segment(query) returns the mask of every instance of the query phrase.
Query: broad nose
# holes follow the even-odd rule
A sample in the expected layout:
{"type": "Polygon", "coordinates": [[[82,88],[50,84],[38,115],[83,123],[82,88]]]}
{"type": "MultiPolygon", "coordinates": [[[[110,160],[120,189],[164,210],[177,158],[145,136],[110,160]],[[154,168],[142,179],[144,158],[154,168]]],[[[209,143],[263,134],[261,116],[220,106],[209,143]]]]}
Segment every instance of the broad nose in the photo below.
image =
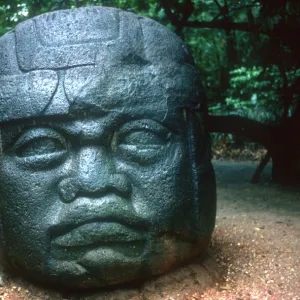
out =
{"type": "Polygon", "coordinates": [[[65,202],[70,202],[77,197],[82,196],[97,198],[109,193],[114,193],[124,198],[128,198],[131,193],[131,184],[128,178],[125,174],[118,174],[116,171],[115,165],[110,153],[106,147],[94,146],[87,146],[81,148],[78,153],[76,159],[76,173],[75,177],[65,179],[59,184],[60,194],[65,202]]]}
{"type": "Polygon", "coordinates": [[[113,162],[109,156],[105,147],[85,147],[79,151],[78,156],[78,178],[81,188],[90,192],[95,192],[108,186],[110,176],[115,173],[113,162]]]}

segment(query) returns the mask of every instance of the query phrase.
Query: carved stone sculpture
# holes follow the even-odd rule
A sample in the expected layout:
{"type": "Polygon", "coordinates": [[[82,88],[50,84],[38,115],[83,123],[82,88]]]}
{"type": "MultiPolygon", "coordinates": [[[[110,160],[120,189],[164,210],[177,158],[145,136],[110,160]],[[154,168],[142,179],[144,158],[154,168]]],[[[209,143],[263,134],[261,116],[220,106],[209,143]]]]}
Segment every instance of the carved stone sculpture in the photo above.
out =
{"type": "Polygon", "coordinates": [[[48,13],[23,22],[0,39],[0,232],[1,264],[11,272],[16,272],[34,280],[64,288],[103,287],[144,278],[165,272],[173,266],[187,262],[201,253],[207,246],[214,227],[215,215],[215,181],[210,159],[209,137],[205,123],[205,100],[193,59],[181,40],[169,30],[152,20],[113,8],[89,7],[48,13]]]}

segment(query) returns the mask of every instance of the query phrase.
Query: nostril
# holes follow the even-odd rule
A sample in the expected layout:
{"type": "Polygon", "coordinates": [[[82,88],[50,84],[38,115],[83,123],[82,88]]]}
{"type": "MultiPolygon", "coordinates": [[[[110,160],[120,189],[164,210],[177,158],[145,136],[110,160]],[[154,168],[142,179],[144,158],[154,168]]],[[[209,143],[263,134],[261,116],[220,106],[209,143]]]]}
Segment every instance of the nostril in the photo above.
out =
{"type": "Polygon", "coordinates": [[[61,198],[63,202],[68,203],[74,201],[77,197],[100,198],[107,194],[115,194],[123,198],[129,198],[131,194],[132,190],[132,186],[130,181],[125,174],[114,174],[106,177],[102,177],[102,179],[94,182],[91,185],[91,182],[81,181],[73,177],[66,178],[61,181],[58,185],[58,191],[61,198]]]}
{"type": "Polygon", "coordinates": [[[78,195],[94,198],[98,198],[104,195],[109,194],[115,194],[119,196],[124,198],[128,198],[131,194],[132,186],[131,188],[131,183],[125,174],[114,174],[104,176],[106,175],[99,176],[96,180],[92,181],[80,180],[79,183],[79,190],[78,195]]]}
{"type": "Polygon", "coordinates": [[[131,194],[132,190],[132,186],[130,181],[128,177],[124,174],[114,174],[110,176],[110,186],[117,190],[120,195],[124,197],[129,197],[131,194]]]}
{"type": "Polygon", "coordinates": [[[75,178],[65,178],[58,184],[58,188],[59,194],[62,200],[67,203],[72,202],[76,197],[79,191],[79,187],[77,182],[76,182],[75,178]]]}

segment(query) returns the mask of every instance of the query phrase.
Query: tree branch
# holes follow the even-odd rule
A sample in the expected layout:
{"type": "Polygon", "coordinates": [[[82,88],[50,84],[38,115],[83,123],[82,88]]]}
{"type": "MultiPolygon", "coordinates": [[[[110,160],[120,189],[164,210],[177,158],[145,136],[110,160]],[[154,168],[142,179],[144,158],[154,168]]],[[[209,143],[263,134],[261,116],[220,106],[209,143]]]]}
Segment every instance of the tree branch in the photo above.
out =
{"type": "Polygon", "coordinates": [[[222,10],[222,7],[218,1],[219,0],[213,0],[216,5],[221,13],[222,10]]]}
{"type": "Polygon", "coordinates": [[[230,133],[238,135],[245,136],[263,145],[267,148],[271,148],[274,144],[278,127],[264,124],[260,122],[246,118],[235,115],[222,116],[212,115],[208,115],[208,123],[209,131],[211,132],[230,133]]]}
{"type": "Polygon", "coordinates": [[[243,23],[232,22],[228,22],[227,20],[221,20],[217,21],[195,21],[185,22],[184,26],[186,27],[195,28],[201,28],[222,29],[227,29],[227,27],[230,27],[230,29],[251,32],[255,32],[262,31],[262,25],[254,24],[256,25],[251,25],[245,22],[243,23]]]}
{"type": "MultiPolygon", "coordinates": [[[[167,0],[159,0],[160,3],[172,25],[178,28],[188,27],[189,28],[208,28],[213,29],[234,30],[243,31],[253,33],[258,33],[268,35],[271,37],[284,37],[288,31],[289,35],[298,36],[300,28],[300,25],[296,26],[293,24],[285,24],[275,25],[271,30],[267,28],[264,24],[251,24],[248,22],[233,22],[225,18],[221,20],[203,21],[194,20],[196,21],[189,21],[186,18],[182,19],[178,18],[175,13],[173,13],[167,0]]],[[[225,16],[223,12],[223,7],[222,12],[223,17],[225,16]]]]}
{"type": "Polygon", "coordinates": [[[227,20],[220,20],[216,21],[187,21],[182,24],[183,27],[196,28],[224,29],[224,30],[228,29],[248,32],[255,33],[259,33],[268,35],[272,37],[280,37],[287,33],[297,36],[299,32],[300,26],[289,26],[288,24],[276,26],[271,30],[266,29],[262,24],[250,24],[247,22],[230,22],[227,20]]]}
{"type": "MultiPolygon", "coordinates": [[[[260,5],[254,4],[252,5],[246,5],[232,8],[228,9],[228,15],[238,10],[247,9],[248,9],[256,7],[260,7],[260,5]]],[[[225,15],[221,12],[219,13],[214,17],[212,21],[215,21],[220,17],[225,15]]]]}
{"type": "Polygon", "coordinates": [[[193,0],[185,0],[182,4],[181,2],[180,8],[177,7],[174,12],[172,10],[170,4],[167,0],[161,0],[159,1],[161,6],[164,10],[166,14],[172,25],[176,28],[175,32],[184,40],[184,36],[182,36],[182,31],[184,27],[184,24],[189,21],[188,20],[192,14],[194,10],[194,5],[192,1],[193,0]]]}
{"type": "MultiPolygon", "coordinates": [[[[169,5],[167,4],[168,2],[164,0],[161,0],[159,1],[167,16],[173,26],[178,27],[182,27],[182,23],[176,16],[172,11],[169,5]]],[[[187,21],[186,19],[186,21],[185,24],[187,21]]]]}

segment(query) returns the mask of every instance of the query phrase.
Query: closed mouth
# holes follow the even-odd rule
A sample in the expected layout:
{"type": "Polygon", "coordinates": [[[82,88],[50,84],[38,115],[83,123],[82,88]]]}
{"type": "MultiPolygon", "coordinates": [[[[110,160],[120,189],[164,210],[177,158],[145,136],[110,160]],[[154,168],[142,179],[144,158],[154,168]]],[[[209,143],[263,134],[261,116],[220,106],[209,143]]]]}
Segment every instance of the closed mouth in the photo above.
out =
{"type": "Polygon", "coordinates": [[[137,243],[138,244],[145,242],[146,238],[145,232],[134,229],[126,225],[126,226],[114,221],[93,221],[82,224],[73,228],[67,232],[63,234],[56,236],[52,241],[52,245],[59,248],[80,248],[94,245],[113,246],[128,244],[133,245],[137,243]]]}

